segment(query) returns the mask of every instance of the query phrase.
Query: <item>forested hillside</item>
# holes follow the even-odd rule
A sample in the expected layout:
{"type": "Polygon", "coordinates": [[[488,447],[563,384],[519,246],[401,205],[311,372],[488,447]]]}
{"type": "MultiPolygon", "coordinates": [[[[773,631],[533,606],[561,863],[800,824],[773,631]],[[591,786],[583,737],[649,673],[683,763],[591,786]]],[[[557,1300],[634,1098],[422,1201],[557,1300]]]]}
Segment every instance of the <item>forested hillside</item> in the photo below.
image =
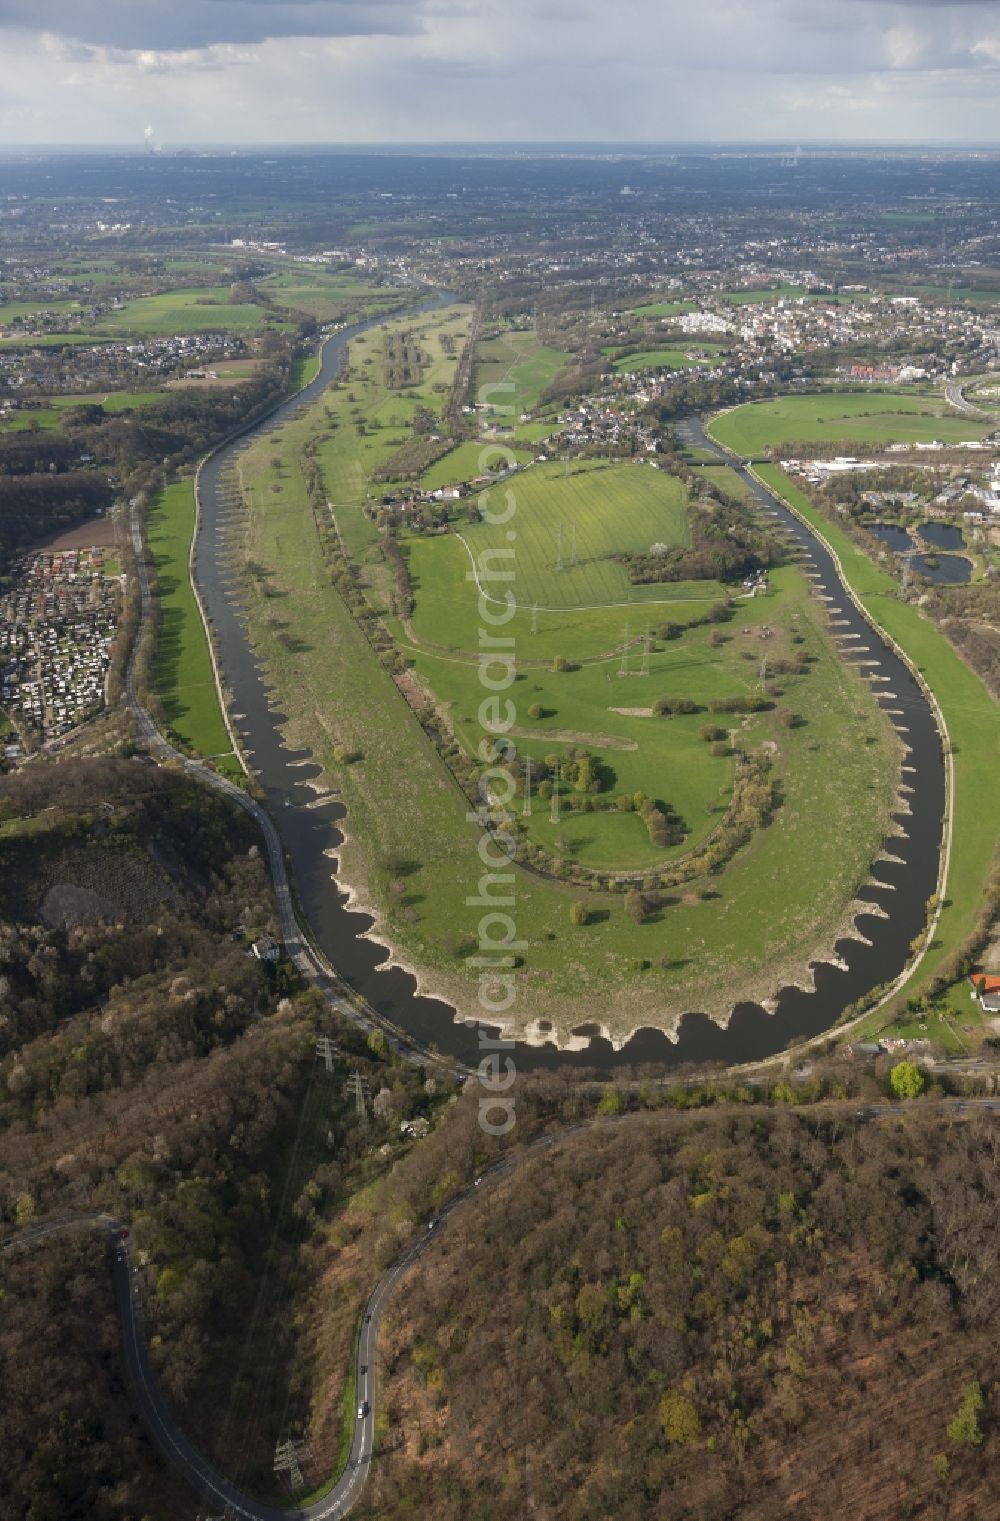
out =
{"type": "Polygon", "coordinates": [[[991,1122],[954,1123],[931,1115],[862,1123],[850,1110],[837,1121],[792,1114],[639,1119],[578,1134],[523,1168],[457,1218],[406,1284],[387,1349],[385,1458],[366,1514],[387,1521],[427,1514],[439,1521],[531,1516],[553,1521],[659,1518],[675,1521],[770,1521],[782,1516],[883,1521],[912,1517],[984,1518],[998,1515],[994,1481],[999,1448],[995,1376],[997,1137],[991,1122]]]}
{"type": "MultiPolygon", "coordinates": [[[[301,1080],[300,1052],[309,1032],[293,1011],[268,1021],[281,989],[232,933],[269,927],[274,906],[252,826],[228,805],[181,777],[135,760],[35,765],[0,781],[0,1237],[51,1217],[102,1210],[170,1232],[175,1255],[190,1251],[198,1221],[191,1208],[193,1185],[230,1229],[217,1235],[214,1252],[228,1251],[240,1217],[226,1218],[292,1122],[288,1094],[301,1080]]],[[[20,1459],[6,1468],[0,1517],[38,1520],[189,1515],[190,1495],[158,1464],[123,1385],[112,1283],[100,1234],[89,1230],[23,1253],[0,1255],[0,1446],[20,1459]]],[[[186,1303],[185,1336],[205,1345],[213,1302],[207,1294],[186,1303]]],[[[180,1336],[163,1357],[165,1373],[190,1366],[191,1356],[180,1336]]],[[[268,1215],[257,1193],[257,1215],[268,1215]]]]}

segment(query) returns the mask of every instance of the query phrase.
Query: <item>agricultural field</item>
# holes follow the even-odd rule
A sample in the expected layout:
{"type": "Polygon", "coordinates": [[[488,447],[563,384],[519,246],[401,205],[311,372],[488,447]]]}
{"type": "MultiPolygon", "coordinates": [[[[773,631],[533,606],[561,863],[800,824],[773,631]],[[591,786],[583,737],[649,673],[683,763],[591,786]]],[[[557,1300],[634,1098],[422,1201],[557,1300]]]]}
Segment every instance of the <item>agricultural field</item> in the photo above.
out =
{"type": "Polygon", "coordinates": [[[665,318],[698,310],[696,302],[682,300],[667,300],[640,305],[631,310],[630,315],[640,318],[665,318]]]}
{"type": "MultiPolygon", "coordinates": [[[[554,732],[560,721],[593,729],[601,702],[603,732],[624,715],[609,714],[610,707],[647,706],[659,692],[683,682],[734,689],[737,669],[752,683],[760,646],[752,628],[768,615],[798,636],[814,663],[792,699],[807,721],[787,730],[768,715],[762,720],[780,761],[785,800],[775,819],[711,886],[715,899],[686,895],[639,925],[624,912],[621,901],[516,872],[518,919],[529,929],[515,1018],[521,1029],[544,1016],[563,1034],[593,1015],[622,1037],[643,1022],[669,1028],[684,1009],[697,1008],[722,1016],[737,998],[766,995],[785,976],[805,976],[805,962],[843,929],[849,902],[881,846],[897,779],[894,740],[867,687],[833,655],[804,581],[789,567],[773,601],[733,620],[717,672],[707,662],[702,629],[673,642],[657,675],[631,681],[599,667],[551,675],[566,682],[540,747],[549,752],[568,743],[554,732]],[[592,921],[581,928],[570,925],[569,905],[583,897],[592,921]],[[865,747],[853,742],[860,729],[871,739],[865,747]],[[755,659],[742,661],[743,640],[755,659]]],[[[245,467],[254,479],[254,508],[245,551],[248,565],[268,567],[267,583],[250,578],[249,627],[288,722],[288,741],[311,749],[347,804],[349,824],[341,875],[377,913],[385,936],[424,974],[425,985],[470,1010],[473,992],[461,947],[470,922],[465,900],[480,876],[476,831],[466,822],[467,804],[320,566],[316,529],[297,468],[298,450],[325,413],[324,404],[247,452],[245,467]],[[396,891],[393,861],[409,862],[403,891],[396,891]],[[358,752],[350,764],[337,761],[337,751],[358,752]]],[[[676,724],[678,764],[663,767],[656,795],[691,810],[690,827],[703,828],[706,794],[724,802],[727,757],[712,757],[714,772],[679,720],[661,720],[665,734],[676,724]]],[[[612,849],[641,858],[642,837],[608,834],[617,819],[591,813],[562,826],[566,848],[597,859],[612,849]]],[[[433,674],[426,652],[419,652],[416,674],[441,684],[451,679],[456,717],[469,716],[473,693],[460,652],[450,657],[448,677],[433,674]]],[[[525,710],[545,679],[527,666],[512,691],[525,710]]],[[[612,766],[648,764],[641,750],[606,750],[612,766]]],[[[546,814],[523,821],[544,838],[546,814]]]]}
{"type": "MultiPolygon", "coordinates": [[[[656,541],[669,545],[689,544],[685,491],[680,481],[644,464],[611,465],[577,462],[568,474],[562,464],[533,465],[488,493],[485,500],[498,514],[506,492],[514,494],[516,543],[511,586],[523,617],[539,614],[575,614],[616,608],[619,626],[633,603],[638,607],[637,618],[657,618],[656,605],[674,602],[691,591],[687,583],[632,587],[625,567],[613,557],[626,550],[647,550],[656,541]]],[[[491,550],[509,549],[506,525],[465,524],[444,537],[404,539],[418,593],[412,628],[417,636],[467,649],[477,648],[476,586],[466,579],[475,562],[491,550]]],[[[701,598],[719,594],[715,584],[698,583],[701,598]]]]}
{"type": "MultiPolygon", "coordinates": [[[[552,613],[522,607],[511,626],[522,668],[514,687],[518,749],[539,758],[585,747],[607,767],[607,788],[643,790],[676,808],[695,841],[710,832],[730,794],[733,758],[710,752],[698,733],[706,715],[659,719],[642,713],[661,695],[744,693],[758,681],[762,623],[772,627],[770,650],[794,636],[814,661],[807,675],[793,679],[801,726],[786,728],[772,714],[728,722],[741,744],[769,743],[780,765],[785,802],[775,819],[725,871],[636,925],[616,899],[516,872],[518,915],[531,927],[516,1018],[521,1029],[544,1017],[565,1035],[587,1010],[619,1036],[645,1022],[669,1029],[685,1008],[724,1015],[737,997],[767,996],[784,977],[804,977],[807,960],[842,932],[850,900],[881,846],[896,781],[894,740],[867,687],[833,655],[804,581],[792,567],[778,573],[772,598],[740,604],[720,646],[710,645],[708,627],[695,628],[649,654],[649,676],[642,676],[645,622],[667,617],[684,626],[703,615],[722,589],[703,584],[653,589],[666,603],[552,613]],[[569,905],[584,898],[591,922],[572,927],[569,905]],[[863,748],[848,741],[861,725],[870,738],[863,748]],[[571,669],[553,671],[553,653],[562,653],[571,669]]],[[[468,1008],[473,993],[461,951],[470,883],[478,881],[477,837],[466,821],[466,802],[322,569],[317,536],[297,465],[302,444],[318,434],[320,463],[338,527],[372,601],[379,606],[381,554],[377,531],[363,512],[367,469],[386,451],[385,426],[360,433],[349,422],[355,412],[368,420],[386,407],[378,334],[352,345],[351,376],[302,417],[253,447],[241,461],[253,503],[246,546],[251,634],[288,720],[288,740],[312,750],[349,808],[341,874],[380,918],[383,933],[424,975],[426,986],[468,1008]],[[402,893],[390,863],[410,862],[402,893]]],[[[520,532],[534,534],[524,586],[559,589],[563,575],[593,575],[594,565],[556,572],[546,545],[555,500],[564,523],[588,524],[586,546],[599,565],[623,512],[634,519],[636,539],[686,530],[683,496],[650,466],[594,466],[573,478],[558,467],[532,467],[516,478],[520,532]],[[608,485],[625,496],[608,512],[608,485]]],[[[405,541],[415,582],[417,643],[398,622],[391,625],[422,682],[465,744],[472,744],[477,710],[475,591],[466,578],[469,557],[453,534],[405,541]]],[[[665,864],[676,852],[651,846],[636,815],[564,812],[556,825],[536,799],[517,819],[530,838],[583,863],[646,867],[656,850],[665,864]]]]}
{"type": "Polygon", "coordinates": [[[473,381],[474,400],[482,396],[487,405],[497,408],[512,408],[511,412],[500,414],[515,426],[522,413],[534,412],[542,396],[571,356],[565,352],[542,345],[533,329],[511,329],[496,336],[484,339],[477,345],[473,381]],[[484,394],[485,388],[503,384],[513,385],[513,390],[484,394]]]}
{"type": "Polygon", "coordinates": [[[362,317],[392,311],[411,299],[411,293],[400,287],[372,285],[352,274],[304,265],[297,265],[257,281],[259,292],[280,306],[287,307],[292,315],[303,313],[321,323],[357,320],[362,317]]]}
{"type": "Polygon", "coordinates": [[[257,303],[233,304],[229,286],[214,286],[173,291],[127,301],[120,309],[110,311],[95,324],[92,331],[105,336],[121,333],[158,336],[220,330],[250,331],[260,327],[268,320],[268,313],[257,303]]]}
{"type": "Polygon", "coordinates": [[[772,401],[751,403],[719,415],[712,423],[711,433],[720,442],[744,457],[759,454],[772,444],[804,443],[886,445],[893,442],[908,443],[938,441],[953,443],[983,437],[987,424],[956,415],[942,398],[911,393],[867,392],[830,392],[819,395],[787,396],[772,401]]]}
{"type": "Polygon", "coordinates": [[[23,319],[30,319],[37,315],[57,315],[61,318],[76,316],[82,312],[83,307],[80,302],[72,300],[41,300],[0,303],[0,329],[11,327],[14,323],[23,319]]]}
{"type": "Polygon", "coordinates": [[[195,502],[193,482],[186,479],[169,486],[159,493],[148,510],[147,539],[157,576],[160,622],[158,627],[153,677],[156,692],[162,703],[171,736],[205,757],[219,757],[218,768],[230,775],[243,775],[235,757],[218,698],[208,643],[188,573],[188,557],[195,524],[195,502]]]}

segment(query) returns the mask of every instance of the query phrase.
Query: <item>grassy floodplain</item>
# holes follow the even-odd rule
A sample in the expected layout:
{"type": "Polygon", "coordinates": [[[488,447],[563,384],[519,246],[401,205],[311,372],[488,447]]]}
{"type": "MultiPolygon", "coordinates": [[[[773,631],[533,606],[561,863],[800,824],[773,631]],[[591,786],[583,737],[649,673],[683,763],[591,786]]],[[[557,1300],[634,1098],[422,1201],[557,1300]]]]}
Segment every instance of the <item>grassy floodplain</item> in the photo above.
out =
{"type": "Polygon", "coordinates": [[[778,467],[764,466],[758,469],[762,479],[821,532],[837,553],[849,584],[880,626],[896,640],[933,689],[945,719],[954,749],[955,797],[951,866],[944,894],[946,903],[934,942],[906,994],[917,991],[928,982],[941,962],[969,936],[982,904],[982,891],[1000,836],[1000,797],[995,780],[1000,773],[1000,728],[997,705],[984,685],[962,660],[943,634],[915,607],[899,599],[898,584],[834,524],[828,521],[778,467]]]}
{"type": "Polygon", "coordinates": [[[498,390],[484,398],[490,406],[514,408],[513,412],[506,420],[516,424],[520,415],[536,409],[543,394],[571,357],[565,352],[543,345],[533,329],[512,329],[497,336],[483,340],[477,345],[474,372],[474,394],[483,395],[484,388],[504,384],[513,385],[514,389],[508,392],[498,390]]]}
{"type": "Polygon", "coordinates": [[[147,540],[157,574],[160,617],[154,666],[154,683],[165,712],[171,734],[189,748],[206,757],[219,757],[218,768],[233,776],[243,773],[232,753],[232,745],[219,702],[208,643],[188,572],[188,559],[195,522],[195,498],[193,482],[187,479],[166,487],[153,501],[148,514],[147,540]]]}
{"type": "Polygon", "coordinates": [[[268,319],[268,313],[257,303],[233,304],[227,285],[171,291],[127,301],[120,309],[109,311],[93,327],[92,332],[106,336],[124,333],[159,336],[221,330],[251,330],[261,327],[268,319]]]}
{"type": "Polygon", "coordinates": [[[257,282],[260,292],[277,305],[288,308],[291,314],[303,313],[322,323],[348,320],[391,311],[410,299],[409,293],[401,287],[371,285],[354,274],[318,266],[298,264],[267,276],[257,282]]]}
{"type": "MultiPolygon", "coordinates": [[[[720,895],[704,902],[688,894],[636,925],[618,898],[591,894],[516,870],[517,919],[528,938],[513,1016],[522,1030],[544,1019],[564,1034],[585,1020],[601,1023],[620,1039],[644,1023],[668,1028],[688,1008],[724,1016],[740,998],[768,996],[782,980],[805,976],[806,963],[841,933],[854,895],[879,850],[895,791],[897,751],[889,727],[866,685],[834,656],[804,578],[792,567],[779,573],[773,598],[734,620],[722,656],[710,653],[705,629],[672,641],[657,674],[632,681],[594,665],[553,676],[562,708],[539,743],[548,751],[566,743],[555,735],[559,719],[595,728],[599,706],[605,733],[611,733],[610,707],[644,707],[685,680],[705,693],[743,669],[752,684],[757,665],[754,626],[768,619],[784,639],[794,631],[815,662],[788,698],[806,722],[787,730],[766,715],[756,735],[773,743],[786,799],[775,819],[710,887],[720,895]],[[591,923],[571,926],[569,906],[582,897],[591,909],[591,923]],[[743,640],[754,647],[754,660],[741,661],[743,640]]],[[[297,463],[303,443],[317,438],[319,463],[339,530],[373,602],[379,602],[381,556],[376,531],[364,513],[371,471],[393,450],[405,397],[382,385],[381,331],[353,343],[350,376],[301,417],[252,446],[240,463],[250,502],[244,544],[251,635],[288,722],[289,742],[311,748],[349,808],[341,874],[378,913],[384,936],[423,974],[425,985],[471,1010],[475,989],[464,957],[477,920],[465,903],[481,874],[477,832],[466,820],[467,805],[392,679],[373,653],[320,564],[320,543],[297,463]],[[360,759],[339,762],[336,755],[355,751],[360,759]]],[[[449,607],[443,652],[416,649],[416,676],[453,708],[458,731],[471,712],[466,613],[449,607]]],[[[538,617],[569,658],[621,637],[621,611],[605,608],[538,617]]],[[[656,795],[671,799],[694,779],[703,792],[726,782],[725,757],[716,776],[695,766],[705,755],[677,723],[673,772],[664,765],[656,795]]],[[[449,535],[410,547],[426,558],[415,568],[417,616],[434,638],[434,587],[431,555],[440,548],[469,599],[457,542],[449,535]]],[[[519,711],[550,690],[534,666],[512,688],[519,711]]],[[[599,820],[606,837],[567,839],[568,847],[596,855],[610,843],[602,815],[582,815],[580,826],[599,820]]],[[[607,752],[614,765],[648,764],[640,748],[607,752]]],[[[597,469],[576,479],[585,490],[615,478],[597,469]]],[[[659,492],[649,466],[624,466],[659,492]]],[[[617,851],[642,850],[642,840],[618,838],[617,851]]],[[[430,381],[422,399],[443,403],[430,381]]],[[[521,491],[531,469],[515,479],[521,491]]]]}
{"type": "Polygon", "coordinates": [[[712,424],[712,434],[723,444],[742,456],[760,455],[769,445],[797,443],[853,443],[876,444],[930,442],[937,439],[948,444],[981,438],[987,430],[986,423],[956,415],[942,398],[909,392],[830,392],[817,395],[787,396],[771,401],[751,403],[718,416],[712,424]]]}

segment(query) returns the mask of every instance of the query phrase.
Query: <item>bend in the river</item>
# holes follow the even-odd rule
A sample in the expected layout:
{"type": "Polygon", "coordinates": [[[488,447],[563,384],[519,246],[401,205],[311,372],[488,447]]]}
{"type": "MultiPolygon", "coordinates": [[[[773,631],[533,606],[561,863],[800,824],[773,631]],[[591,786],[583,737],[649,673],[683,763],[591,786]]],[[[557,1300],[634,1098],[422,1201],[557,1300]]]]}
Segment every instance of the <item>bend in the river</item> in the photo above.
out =
{"type": "MultiPolygon", "coordinates": [[[[866,939],[843,939],[834,947],[839,964],[814,962],[815,990],[782,987],[770,1013],[753,1003],[737,1004],[727,1028],[694,1011],[684,1016],[675,1041],[656,1030],[641,1030],[617,1053],[586,1024],[580,1030],[594,1036],[585,1050],[572,1052],[518,1045],[516,1060],[520,1070],[566,1065],[607,1070],[647,1063],[668,1067],[709,1060],[731,1064],[760,1060],[833,1027],[844,1008],[879,986],[892,983],[907,966],[911,943],[924,929],[926,904],[937,888],[946,802],[946,780],[941,738],[931,704],[907,665],[853,603],[835,558],[808,525],[706,435],[699,420],[681,425],[691,443],[714,452],[740,471],[758,500],[791,534],[817,596],[838,609],[839,634],[863,636],[874,690],[908,750],[906,758],[909,813],[895,817],[902,833],[891,840],[891,860],[879,860],[858,899],[873,903],[873,914],[857,916],[857,928],[866,939]]],[[[334,797],[320,806],[309,784],[321,771],[308,752],[288,749],[282,735],[283,714],[271,707],[262,665],[251,650],[240,606],[240,590],[222,549],[236,509],[219,483],[246,440],[276,429],[303,405],[315,400],[341,372],[347,347],[354,335],[390,319],[380,318],[346,329],[325,342],[317,378],[242,438],[224,445],[204,462],[199,479],[200,519],[191,563],[197,588],[212,625],[218,666],[230,697],[231,714],[292,867],[298,900],[317,944],[340,975],[384,1017],[419,1042],[472,1065],[480,1059],[476,1027],[457,1020],[451,1006],[417,993],[414,976],[397,967],[381,972],[390,951],[366,934],[373,927],[370,915],[348,909],[331,873],[332,855],[342,839],[336,825],[345,810],[334,797]]],[[[438,295],[415,310],[447,304],[449,298],[438,295]]]]}

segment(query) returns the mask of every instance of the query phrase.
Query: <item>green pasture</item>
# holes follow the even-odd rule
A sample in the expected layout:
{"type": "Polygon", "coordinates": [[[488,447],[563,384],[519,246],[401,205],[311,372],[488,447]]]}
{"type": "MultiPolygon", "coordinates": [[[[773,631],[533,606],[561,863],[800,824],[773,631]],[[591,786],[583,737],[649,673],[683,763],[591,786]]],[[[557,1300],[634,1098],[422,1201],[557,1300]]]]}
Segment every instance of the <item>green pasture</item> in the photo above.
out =
{"type": "Polygon", "coordinates": [[[410,293],[400,287],[375,286],[348,273],[305,265],[296,265],[256,282],[261,293],[293,313],[305,313],[319,322],[330,322],[358,315],[392,310],[410,300],[410,293]]]}
{"type": "Polygon", "coordinates": [[[243,775],[238,763],[231,754],[232,746],[220,706],[206,635],[189,577],[188,556],[195,523],[195,502],[193,482],[187,479],[164,488],[153,501],[148,514],[147,539],[158,580],[159,623],[153,674],[155,689],[163,705],[171,734],[186,746],[205,757],[219,756],[218,768],[232,775],[243,775]]]}
{"type": "Polygon", "coordinates": [[[505,521],[474,523],[460,529],[472,560],[478,564],[486,553],[512,550],[513,580],[495,583],[502,590],[509,585],[521,605],[557,609],[627,603],[632,592],[626,570],[613,557],[621,552],[646,550],[657,541],[669,546],[690,544],[684,487],[679,480],[645,464],[607,465],[599,462],[575,463],[569,471],[560,462],[534,466],[485,494],[484,511],[505,521]]]}
{"type": "Polygon", "coordinates": [[[31,301],[8,302],[0,304],[0,328],[8,328],[18,321],[40,315],[57,315],[62,318],[79,314],[83,309],[82,303],[74,300],[49,300],[31,301]]]}
{"type": "MultiPolygon", "coordinates": [[[[724,1013],[739,998],[764,996],[838,934],[848,902],[877,854],[894,792],[893,741],[869,691],[832,653],[799,572],[788,570],[788,583],[768,608],[777,624],[780,596],[788,596],[787,617],[818,660],[790,699],[807,719],[800,729],[771,728],[786,797],[778,816],[711,886],[720,896],[707,902],[677,901],[638,926],[624,913],[621,901],[516,872],[517,922],[527,943],[512,1017],[520,1027],[544,1015],[563,1031],[592,1018],[623,1035],[640,1023],[669,1025],[685,1008],[724,1013]],[[569,904],[582,896],[592,906],[592,923],[576,929],[569,922],[569,904]]],[[[270,436],[253,457],[257,491],[247,554],[251,631],[288,722],[289,740],[310,747],[347,803],[349,824],[342,874],[375,902],[392,944],[423,970],[428,988],[454,998],[469,1013],[476,995],[461,945],[479,922],[465,898],[476,893],[481,872],[477,831],[466,822],[467,804],[322,569],[315,527],[296,462],[310,425],[306,418],[270,436]],[[358,754],[349,764],[336,760],[337,747],[358,754]]],[[[606,707],[647,705],[635,692],[673,687],[683,679],[711,682],[698,633],[670,647],[674,668],[636,680],[592,672],[566,673],[560,712],[593,724],[595,704],[604,695],[603,732],[613,720],[606,707]]],[[[695,766],[699,752],[682,722],[662,720],[664,735],[675,732],[677,766],[664,765],[655,795],[690,809],[692,829],[711,821],[694,792],[701,775],[701,799],[725,782],[725,773],[695,766]]],[[[591,814],[561,825],[567,851],[638,859],[644,847],[632,821],[591,814]]],[[[466,669],[453,672],[455,709],[469,719],[474,693],[466,669]]],[[[543,680],[527,669],[513,688],[518,707],[543,680]]],[[[720,659],[737,659],[743,624],[738,612],[720,659]]],[[[614,765],[648,763],[641,750],[608,752],[614,765]]],[[[551,731],[525,744],[560,747],[551,731]]],[[[528,827],[547,830],[545,816],[531,817],[528,827]]]]}
{"type": "Polygon", "coordinates": [[[511,412],[499,414],[516,426],[522,413],[535,411],[541,397],[571,357],[568,353],[540,344],[534,329],[509,331],[479,342],[476,349],[473,383],[474,399],[496,408],[511,408],[511,412]],[[501,385],[513,385],[513,390],[486,390],[501,385]]]}
{"type": "Polygon", "coordinates": [[[445,486],[467,484],[485,474],[498,473],[510,468],[512,454],[514,464],[522,464],[532,458],[532,453],[486,442],[468,442],[458,446],[433,464],[421,478],[421,486],[426,491],[433,491],[445,486]]]}
{"type": "Polygon", "coordinates": [[[616,373],[625,373],[647,369],[686,369],[705,365],[715,367],[722,361],[714,354],[704,358],[691,358],[686,350],[675,348],[668,348],[627,354],[614,361],[613,368],[616,373]]]}
{"type": "Polygon", "coordinates": [[[697,303],[685,300],[666,300],[652,302],[632,308],[630,315],[640,318],[658,318],[669,317],[698,310],[697,303]]]}
{"type": "Polygon", "coordinates": [[[205,330],[251,330],[262,326],[268,318],[264,308],[254,303],[232,304],[228,285],[178,290],[129,300],[118,310],[109,311],[94,325],[93,332],[102,334],[121,333],[155,336],[192,333],[205,330]]]}
{"type": "Polygon", "coordinates": [[[798,442],[878,444],[928,442],[937,439],[947,443],[982,438],[987,425],[956,415],[941,398],[909,393],[866,391],[787,396],[770,401],[745,404],[715,418],[710,429],[716,439],[742,456],[758,455],[770,445],[798,442]]]}
{"type": "Polygon", "coordinates": [[[21,409],[0,420],[0,431],[13,432],[30,430],[34,425],[44,431],[51,431],[59,426],[65,413],[80,406],[99,405],[109,414],[116,414],[131,410],[140,410],[163,399],[164,392],[120,392],[107,394],[99,392],[74,396],[58,395],[40,399],[44,403],[37,408],[21,409]]]}

